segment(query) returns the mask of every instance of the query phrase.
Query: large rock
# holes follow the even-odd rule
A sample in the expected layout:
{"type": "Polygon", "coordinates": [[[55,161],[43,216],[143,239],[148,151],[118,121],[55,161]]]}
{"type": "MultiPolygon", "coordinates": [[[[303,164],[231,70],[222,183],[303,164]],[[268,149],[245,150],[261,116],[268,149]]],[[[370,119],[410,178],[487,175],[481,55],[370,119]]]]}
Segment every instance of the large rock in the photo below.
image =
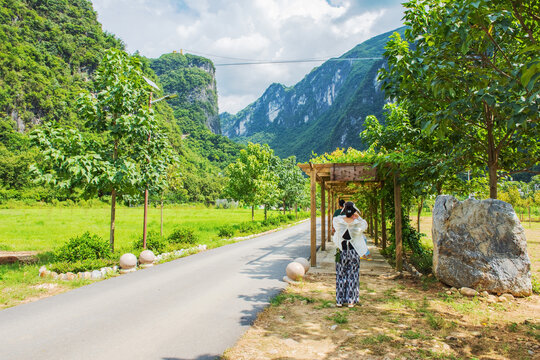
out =
{"type": "Polygon", "coordinates": [[[527,296],[532,294],[530,263],[526,248],[526,240],[523,228],[511,205],[502,201],[493,199],[483,200],[468,199],[462,202],[451,196],[444,195],[437,197],[433,212],[433,223],[432,234],[434,247],[433,258],[433,269],[435,274],[440,281],[457,288],[468,287],[480,291],[484,290],[495,293],[510,293],[516,296],[527,296]]]}

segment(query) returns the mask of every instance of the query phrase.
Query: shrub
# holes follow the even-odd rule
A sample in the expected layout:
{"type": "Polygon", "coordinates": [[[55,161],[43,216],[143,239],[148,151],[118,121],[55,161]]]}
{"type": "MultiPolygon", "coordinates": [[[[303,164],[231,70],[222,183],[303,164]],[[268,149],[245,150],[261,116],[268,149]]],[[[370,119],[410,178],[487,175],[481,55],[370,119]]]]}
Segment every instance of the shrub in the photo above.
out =
{"type": "Polygon", "coordinates": [[[534,294],[540,294],[540,282],[533,274],[531,281],[532,279],[532,290],[534,294]]]}
{"type": "Polygon", "coordinates": [[[280,218],[278,217],[271,217],[266,220],[266,221],[268,225],[277,226],[275,225],[280,225],[280,218]]]}
{"type": "Polygon", "coordinates": [[[239,232],[244,233],[246,233],[254,231],[260,229],[262,223],[250,221],[246,221],[235,225],[234,228],[236,228],[239,232]]]}
{"type": "Polygon", "coordinates": [[[432,272],[432,268],[433,264],[432,261],[433,259],[433,255],[431,251],[423,250],[425,251],[419,254],[413,252],[410,256],[410,260],[416,269],[423,274],[428,274],[432,272]]]}
{"type": "Polygon", "coordinates": [[[276,218],[278,218],[280,223],[287,223],[289,220],[287,216],[288,215],[282,214],[281,214],[276,218]]]}
{"type": "Polygon", "coordinates": [[[289,221],[296,220],[296,215],[292,214],[288,214],[286,215],[289,221]]]}
{"type": "Polygon", "coordinates": [[[116,261],[108,259],[90,259],[86,260],[81,260],[73,262],[65,262],[67,261],[53,263],[48,266],[48,270],[57,272],[58,273],[62,273],[71,272],[75,273],[95,270],[103,267],[107,267],[116,265],[118,263],[116,261]]]}
{"type": "MultiPolygon", "coordinates": [[[[147,233],[146,249],[154,251],[153,252],[156,254],[162,253],[166,251],[168,243],[157,231],[151,231],[147,233]]],[[[141,237],[135,241],[132,247],[137,250],[143,249],[143,238],[141,237]]]]}
{"type": "Polygon", "coordinates": [[[85,233],[77,237],[72,238],[62,246],[55,252],[55,258],[59,261],[74,262],[82,260],[87,260],[108,258],[110,255],[110,247],[109,242],[96,235],[86,231],[85,233]]]}
{"type": "Polygon", "coordinates": [[[168,238],[168,242],[174,244],[195,244],[197,241],[197,237],[194,229],[187,227],[179,227],[174,230],[168,238]]]}
{"type": "Polygon", "coordinates": [[[218,228],[218,236],[221,238],[229,238],[233,236],[235,232],[235,228],[233,226],[229,225],[225,225],[218,228]]]}

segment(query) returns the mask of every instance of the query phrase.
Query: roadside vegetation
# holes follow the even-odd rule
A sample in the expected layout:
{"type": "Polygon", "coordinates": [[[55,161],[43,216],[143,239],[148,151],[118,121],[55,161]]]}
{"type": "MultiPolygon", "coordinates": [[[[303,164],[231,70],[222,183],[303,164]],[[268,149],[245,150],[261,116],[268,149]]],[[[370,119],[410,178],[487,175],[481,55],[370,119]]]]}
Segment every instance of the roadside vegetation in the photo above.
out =
{"type": "MultiPolygon", "coordinates": [[[[50,270],[58,273],[88,271],[118,264],[119,257],[126,252],[131,252],[138,256],[142,249],[141,225],[140,221],[142,209],[122,207],[118,208],[118,220],[117,247],[114,253],[110,252],[108,238],[108,222],[107,215],[110,210],[105,207],[97,208],[57,207],[45,206],[40,207],[9,209],[0,209],[0,216],[3,220],[0,224],[0,251],[14,251],[37,250],[37,262],[30,264],[19,263],[0,265],[0,309],[52,295],[91,283],[87,280],[61,281],[48,278],[40,278],[38,269],[44,264],[50,270]]],[[[270,210],[266,221],[263,212],[257,209],[255,221],[251,221],[251,209],[236,208],[226,209],[209,208],[202,205],[179,205],[164,208],[164,213],[167,220],[162,237],[160,233],[160,209],[153,207],[149,213],[149,234],[146,246],[156,254],[206,245],[209,249],[242,240],[244,236],[259,233],[294,223],[307,217],[307,212],[290,213],[284,214],[280,211],[270,210]]]]}

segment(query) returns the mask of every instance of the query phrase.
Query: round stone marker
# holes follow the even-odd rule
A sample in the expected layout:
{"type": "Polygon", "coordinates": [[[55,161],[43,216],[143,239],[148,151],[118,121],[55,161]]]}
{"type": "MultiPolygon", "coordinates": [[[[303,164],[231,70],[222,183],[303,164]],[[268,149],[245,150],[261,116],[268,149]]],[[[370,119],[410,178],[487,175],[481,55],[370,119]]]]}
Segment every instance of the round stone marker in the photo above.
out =
{"type": "Polygon", "coordinates": [[[304,268],[306,274],[308,272],[310,268],[310,264],[308,260],[304,258],[300,257],[295,259],[292,261],[299,263],[300,263],[304,268]]]}
{"type": "Polygon", "coordinates": [[[137,264],[137,259],[135,255],[131,253],[127,253],[122,255],[119,261],[121,269],[128,270],[135,268],[137,264]]]}
{"type": "Polygon", "coordinates": [[[142,264],[146,265],[153,264],[154,260],[155,262],[156,257],[152,251],[150,250],[145,250],[141,252],[139,258],[139,263],[142,264]]]}
{"type": "Polygon", "coordinates": [[[292,262],[287,265],[286,270],[287,277],[294,281],[297,281],[303,277],[305,273],[304,267],[300,263],[296,262],[292,262]]]}

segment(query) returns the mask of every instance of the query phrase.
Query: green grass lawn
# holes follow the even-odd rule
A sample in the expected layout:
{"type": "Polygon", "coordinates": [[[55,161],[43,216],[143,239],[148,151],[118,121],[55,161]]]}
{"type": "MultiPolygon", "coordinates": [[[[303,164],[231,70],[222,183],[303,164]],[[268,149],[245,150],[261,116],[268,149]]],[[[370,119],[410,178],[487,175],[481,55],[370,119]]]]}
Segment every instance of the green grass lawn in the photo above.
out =
{"type": "MultiPolygon", "coordinates": [[[[109,239],[110,208],[44,207],[42,208],[26,208],[0,209],[0,250],[13,251],[24,251],[28,250],[43,251],[50,251],[60,246],[70,238],[81,234],[87,231],[97,234],[105,239],[109,239]]],[[[200,206],[186,206],[164,207],[164,235],[168,236],[177,226],[190,226],[196,230],[201,244],[209,244],[217,238],[218,228],[224,225],[232,225],[251,220],[251,209],[217,209],[200,206]]],[[[118,207],[116,214],[115,249],[119,251],[123,249],[129,250],[134,240],[142,236],[143,207],[134,208],[118,207]]],[[[160,231],[160,208],[149,208],[148,231],[160,231]]],[[[263,210],[255,210],[255,220],[264,220],[263,210]]],[[[269,211],[269,217],[278,215],[277,211],[269,211]]]]}

